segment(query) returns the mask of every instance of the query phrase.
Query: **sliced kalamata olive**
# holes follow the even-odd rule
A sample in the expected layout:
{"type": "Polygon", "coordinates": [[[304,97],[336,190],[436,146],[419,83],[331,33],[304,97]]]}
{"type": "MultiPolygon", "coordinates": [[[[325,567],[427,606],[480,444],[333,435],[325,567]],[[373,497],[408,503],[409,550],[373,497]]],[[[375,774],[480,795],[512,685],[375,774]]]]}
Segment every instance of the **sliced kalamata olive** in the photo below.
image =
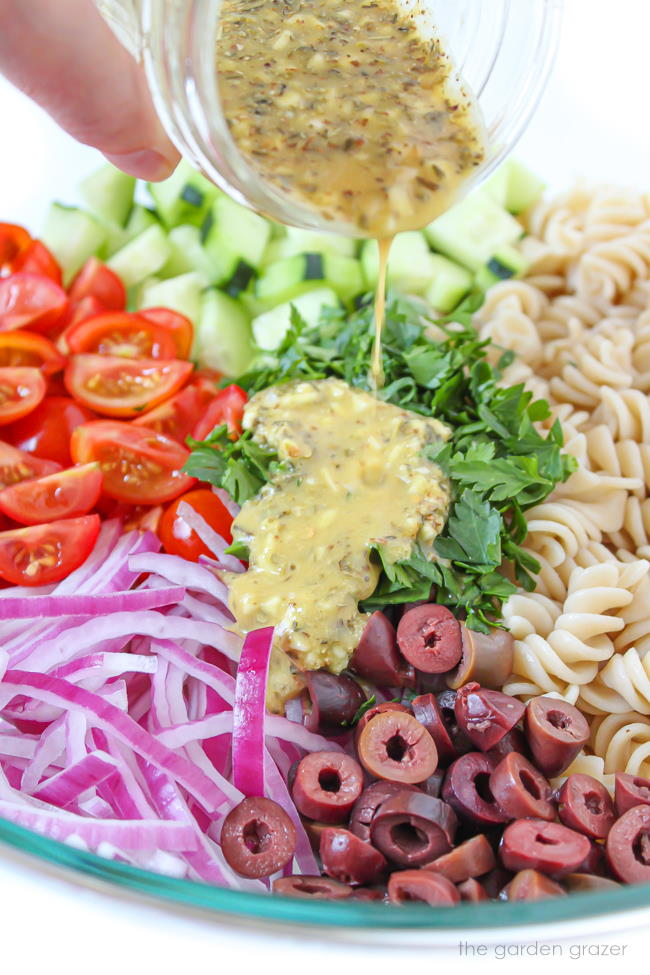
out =
{"type": "Polygon", "coordinates": [[[501,893],[513,878],[513,873],[499,866],[497,867],[481,878],[481,883],[490,899],[496,899],[500,897],[501,893]]]}
{"type": "Polygon", "coordinates": [[[605,839],[616,818],[613,803],[609,793],[603,784],[591,776],[584,774],[572,774],[566,779],[559,793],[559,816],[562,823],[567,826],[595,839],[605,839]]]}
{"type": "Polygon", "coordinates": [[[574,871],[582,864],[590,849],[589,840],[585,836],[557,823],[533,819],[520,819],[507,826],[504,831],[500,847],[500,855],[503,865],[508,869],[516,872],[530,868],[557,877],[574,871]]]}
{"type": "Polygon", "coordinates": [[[591,874],[577,872],[568,875],[563,878],[563,882],[571,893],[586,892],[604,890],[612,890],[621,886],[618,882],[605,877],[598,876],[591,874]]]}
{"type": "Polygon", "coordinates": [[[423,868],[441,874],[454,883],[460,883],[470,878],[481,876],[487,873],[496,866],[496,859],[490,844],[484,835],[478,834],[453,849],[430,863],[423,864],[423,868]]]}
{"type": "Polygon", "coordinates": [[[282,877],[275,880],[273,884],[273,893],[278,894],[309,899],[328,900],[338,900],[350,898],[353,893],[352,887],[329,878],[319,876],[297,875],[296,876],[282,877]]]}
{"type": "Polygon", "coordinates": [[[499,807],[512,819],[525,818],[537,818],[551,821],[555,819],[556,810],[552,799],[553,791],[549,783],[537,769],[521,755],[511,752],[498,764],[492,773],[489,780],[490,790],[499,807]]]}
{"type": "Polygon", "coordinates": [[[609,832],[606,843],[607,858],[612,872],[622,881],[628,883],[650,882],[650,805],[639,805],[628,810],[615,822],[609,832]]]}
{"type": "Polygon", "coordinates": [[[370,830],[372,843],[390,860],[402,866],[417,866],[431,861],[450,850],[453,843],[457,822],[454,811],[443,801],[414,790],[403,790],[382,803],[371,822],[370,830]]]}
{"type": "Polygon", "coordinates": [[[394,687],[414,687],[416,680],[414,668],[401,655],[398,648],[395,628],[388,618],[380,611],[376,611],[369,617],[359,642],[350,661],[350,668],[365,679],[379,686],[394,687]]]}
{"type": "Polygon", "coordinates": [[[525,706],[517,699],[496,691],[481,687],[478,683],[471,682],[458,690],[455,703],[456,718],[459,726],[476,747],[483,751],[487,751],[495,746],[523,717],[525,706]]]}
{"type": "Polygon", "coordinates": [[[495,764],[488,756],[478,752],[470,752],[456,760],[447,771],[441,795],[443,800],[450,804],[458,814],[479,824],[497,824],[507,822],[509,817],[499,807],[491,792],[489,783],[495,764]]]}
{"type": "Polygon", "coordinates": [[[445,674],[457,665],[461,656],[461,644],[460,625],[451,612],[445,607],[430,603],[409,609],[400,619],[397,629],[397,641],[402,654],[417,670],[430,674],[445,674]]]}
{"type": "Polygon", "coordinates": [[[392,903],[401,904],[412,902],[423,902],[433,906],[450,906],[460,901],[460,894],[452,883],[442,876],[425,871],[411,869],[393,873],[388,882],[388,893],[389,899],[392,903]]]}
{"type": "Polygon", "coordinates": [[[230,867],[241,875],[250,878],[260,878],[269,876],[284,867],[292,858],[296,844],[296,831],[293,823],[285,811],[273,800],[259,797],[245,799],[228,814],[223,822],[220,840],[223,854],[230,867]]]}
{"type": "Polygon", "coordinates": [[[496,628],[485,634],[468,628],[462,623],[460,623],[462,656],[456,670],[447,676],[448,685],[456,690],[468,682],[474,681],[487,688],[498,690],[503,686],[512,671],[514,648],[514,639],[508,631],[496,628]]]}
{"type": "Polygon", "coordinates": [[[391,711],[397,711],[403,713],[410,713],[409,709],[405,704],[395,701],[389,701],[374,705],[366,710],[358,721],[355,730],[355,744],[358,748],[358,743],[360,735],[365,727],[376,715],[391,711]]]}
{"type": "Polygon", "coordinates": [[[411,702],[411,708],[414,716],[427,730],[435,742],[438,751],[439,763],[443,766],[447,766],[458,757],[458,753],[452,741],[446,726],[444,716],[436,698],[433,694],[427,693],[414,698],[411,702]]]}
{"type": "Polygon", "coordinates": [[[364,778],[362,768],[352,757],[339,752],[330,751],[309,753],[300,760],[296,773],[292,790],[292,798],[301,815],[330,824],[343,822],[347,820],[354,805],[363,790],[364,778]]]}
{"type": "Polygon", "coordinates": [[[555,777],[564,772],[589,739],[589,725],[580,711],[565,701],[542,696],[530,700],[526,708],[525,722],[527,740],[536,765],[547,777],[555,777]]]}
{"type": "Polygon", "coordinates": [[[361,763],[368,772],[378,778],[414,784],[424,781],[436,770],[438,758],[435,743],[424,727],[410,714],[397,711],[388,711],[376,715],[365,725],[358,738],[358,753],[361,763]]]}
{"type": "Polygon", "coordinates": [[[455,712],[455,704],[457,693],[455,690],[447,689],[435,695],[441,712],[444,724],[453,745],[459,756],[475,749],[472,743],[459,726],[457,720],[455,712]]]}
{"type": "Polygon", "coordinates": [[[616,773],[615,778],[615,805],[618,816],[622,815],[630,809],[638,805],[650,805],[650,780],[625,773],[616,773]]]}
{"type": "Polygon", "coordinates": [[[379,880],[386,870],[387,862],[383,855],[369,843],[364,842],[347,829],[329,827],[323,831],[320,847],[320,854],[324,872],[334,879],[351,884],[371,884],[379,880]]]}
{"type": "Polygon", "coordinates": [[[306,716],[303,723],[309,730],[326,735],[342,734],[348,727],[366,699],[364,692],[358,683],[347,674],[335,675],[324,670],[317,671],[305,671],[303,675],[307,687],[303,693],[303,703],[306,716]]]}
{"type": "Polygon", "coordinates": [[[528,759],[529,755],[528,745],[524,733],[517,726],[507,733],[490,749],[485,753],[499,762],[509,754],[514,752],[528,759]]]}
{"type": "Polygon", "coordinates": [[[566,896],[566,892],[560,885],[544,874],[534,869],[525,869],[518,872],[503,891],[503,899],[510,901],[536,901],[559,896],[566,896]]]}
{"type": "Polygon", "coordinates": [[[361,886],[354,888],[352,899],[356,901],[379,902],[386,902],[388,899],[387,888],[382,886],[361,886]]]}
{"type": "Polygon", "coordinates": [[[576,868],[576,872],[585,874],[604,875],[608,873],[604,846],[590,840],[590,851],[580,865],[576,868]]]}
{"type": "Polygon", "coordinates": [[[320,841],[323,830],[329,827],[330,824],[314,821],[306,817],[301,816],[301,820],[313,851],[318,853],[320,849],[320,841]]]}
{"type": "Polygon", "coordinates": [[[474,878],[471,878],[457,885],[457,887],[463,901],[477,903],[487,901],[489,898],[484,886],[474,878]]]}
{"type": "Polygon", "coordinates": [[[370,842],[370,826],[373,818],[378,809],[384,801],[402,791],[411,789],[415,791],[416,787],[402,783],[380,780],[373,783],[364,790],[353,808],[350,819],[350,830],[358,837],[366,842],[370,842]]]}
{"type": "Polygon", "coordinates": [[[445,775],[445,771],[442,769],[437,769],[432,775],[417,787],[427,794],[437,798],[440,796],[445,775]]]}

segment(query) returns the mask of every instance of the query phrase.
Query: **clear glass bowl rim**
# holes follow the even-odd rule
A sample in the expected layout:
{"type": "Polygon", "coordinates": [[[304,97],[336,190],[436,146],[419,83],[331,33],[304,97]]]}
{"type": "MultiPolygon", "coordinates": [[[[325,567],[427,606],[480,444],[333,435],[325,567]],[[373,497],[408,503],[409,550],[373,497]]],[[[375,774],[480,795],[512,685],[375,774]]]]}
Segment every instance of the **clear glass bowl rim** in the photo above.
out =
{"type": "Polygon", "coordinates": [[[47,863],[157,901],[219,915],[328,929],[403,931],[409,930],[454,935],[476,931],[489,931],[582,921],[598,917],[620,915],[650,908],[650,884],[622,887],[617,890],[578,894],[538,902],[461,904],[450,909],[436,910],[424,905],[397,906],[355,901],[327,902],[240,892],[183,879],[168,877],[100,857],[38,834],[10,822],[0,820],[0,842],[47,863]]]}

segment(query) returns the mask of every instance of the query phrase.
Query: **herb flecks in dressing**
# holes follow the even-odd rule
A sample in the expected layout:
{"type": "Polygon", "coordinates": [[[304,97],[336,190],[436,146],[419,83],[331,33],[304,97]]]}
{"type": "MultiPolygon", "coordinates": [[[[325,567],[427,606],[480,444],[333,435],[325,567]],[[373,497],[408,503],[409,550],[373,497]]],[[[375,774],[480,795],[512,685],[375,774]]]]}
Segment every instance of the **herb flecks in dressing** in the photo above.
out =
{"type": "Polygon", "coordinates": [[[340,0],[222,0],[216,56],[217,76],[222,108],[234,142],[242,156],[267,184],[329,220],[344,223],[359,235],[382,239],[404,230],[422,228],[451,205],[459,188],[484,159],[484,145],[478,112],[469,96],[455,84],[452,64],[436,37],[426,37],[420,29],[417,11],[408,12],[395,0],[354,3],[340,0]]]}
{"type": "Polygon", "coordinates": [[[448,430],[436,420],[413,414],[334,378],[269,387],[254,396],[245,409],[244,425],[259,443],[276,451],[282,466],[256,497],[245,503],[233,524],[233,537],[247,543],[250,553],[248,572],[229,576],[229,603],[241,632],[271,625],[276,626],[276,640],[271,666],[267,703],[272,711],[281,711],[286,699],[296,694],[303,684],[293,671],[326,668],[337,674],[346,667],[369,617],[358,610],[358,603],[374,591],[381,571],[370,555],[378,545],[389,563],[408,558],[416,541],[431,555],[433,541],[445,524],[449,505],[449,488],[439,468],[421,454],[425,445],[448,437],[448,430]]]}

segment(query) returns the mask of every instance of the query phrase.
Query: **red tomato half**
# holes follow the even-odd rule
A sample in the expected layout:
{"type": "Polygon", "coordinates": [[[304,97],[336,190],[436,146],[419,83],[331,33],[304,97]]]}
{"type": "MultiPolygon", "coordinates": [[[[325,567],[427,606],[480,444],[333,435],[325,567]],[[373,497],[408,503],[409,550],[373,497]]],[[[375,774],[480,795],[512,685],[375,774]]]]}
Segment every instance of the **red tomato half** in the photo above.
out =
{"type": "Polygon", "coordinates": [[[188,359],[192,346],[194,329],[190,320],[179,312],[164,308],[150,308],[138,311],[138,315],[166,329],[173,337],[176,347],[176,356],[181,359],[188,359]]]}
{"type": "Polygon", "coordinates": [[[153,408],[179,390],[192,372],[193,364],[177,360],[129,359],[113,356],[88,354],[71,356],[64,374],[65,387],[77,401],[103,415],[114,417],[133,417],[153,408]]]}
{"type": "Polygon", "coordinates": [[[58,285],[62,285],[62,270],[50,250],[40,241],[34,240],[27,250],[22,253],[15,263],[14,270],[26,273],[42,275],[52,280],[58,285]]]}
{"type": "Polygon", "coordinates": [[[108,312],[80,322],[66,330],[65,337],[69,351],[73,354],[82,354],[86,353],[131,358],[175,359],[176,347],[172,334],[163,328],[136,315],[108,312]]]}
{"type": "Polygon", "coordinates": [[[103,477],[98,463],[74,467],[34,480],[19,483],[0,492],[0,511],[20,524],[29,525],[43,524],[55,520],[81,516],[90,511],[96,504],[101,493],[103,477]]]}
{"type": "Polygon", "coordinates": [[[0,330],[19,329],[29,329],[48,334],[63,318],[67,310],[68,300],[62,288],[50,279],[36,274],[16,273],[0,280],[0,330]]]}
{"type": "Polygon", "coordinates": [[[180,556],[188,560],[198,562],[200,555],[214,556],[178,513],[178,508],[181,502],[187,502],[207,523],[211,527],[228,542],[232,542],[231,527],[233,518],[219,499],[210,489],[199,488],[188,492],[175,500],[166,510],[161,520],[158,533],[164,549],[168,553],[180,556]]]}
{"type": "Polygon", "coordinates": [[[67,396],[48,395],[32,413],[2,430],[5,439],[23,451],[27,451],[36,457],[55,462],[57,466],[68,467],[72,462],[70,451],[70,438],[75,428],[96,418],[96,414],[77,403],[67,396]]]}
{"type": "Polygon", "coordinates": [[[0,578],[15,585],[40,586],[60,581],[81,565],[92,551],[100,528],[100,518],[96,514],[79,518],[60,521],[0,533],[0,578]]]}
{"type": "Polygon", "coordinates": [[[231,431],[239,436],[242,431],[242,423],[244,407],[248,398],[246,392],[236,385],[232,384],[220,391],[216,396],[197,425],[192,435],[198,441],[204,440],[216,427],[225,423],[231,431]]]}
{"type": "Polygon", "coordinates": [[[63,369],[65,360],[52,342],[43,335],[20,330],[13,330],[6,332],[0,332],[0,368],[20,366],[38,367],[47,377],[63,369]]]}
{"type": "Polygon", "coordinates": [[[113,499],[127,503],[155,505],[171,500],[191,487],[195,480],[180,472],[189,457],[189,451],[176,442],[145,427],[117,421],[99,420],[79,426],[71,437],[71,453],[75,463],[84,464],[94,461],[99,461],[104,477],[104,493],[113,499]]]}
{"type": "Polygon", "coordinates": [[[32,367],[6,367],[0,369],[0,425],[8,424],[25,416],[34,410],[45,397],[46,389],[46,382],[40,370],[32,367]]]}
{"type": "Polygon", "coordinates": [[[193,432],[199,418],[203,416],[208,405],[214,398],[216,391],[212,385],[204,380],[200,382],[192,382],[180,392],[157,407],[144,415],[132,420],[133,424],[145,426],[175,440],[184,445],[188,436],[193,432]]]}
{"type": "Polygon", "coordinates": [[[109,268],[95,257],[91,257],[75,277],[69,289],[70,301],[76,304],[89,297],[95,298],[105,310],[120,311],[125,310],[127,297],[125,286],[119,277],[109,268]]]}
{"type": "Polygon", "coordinates": [[[32,244],[32,238],[28,231],[21,226],[5,223],[0,223],[0,277],[7,275],[16,270],[16,264],[32,244]]]}
{"type": "Polygon", "coordinates": [[[19,449],[4,441],[0,441],[0,490],[11,486],[25,480],[43,476],[53,473],[61,469],[61,465],[51,461],[32,456],[24,451],[19,449]]]}

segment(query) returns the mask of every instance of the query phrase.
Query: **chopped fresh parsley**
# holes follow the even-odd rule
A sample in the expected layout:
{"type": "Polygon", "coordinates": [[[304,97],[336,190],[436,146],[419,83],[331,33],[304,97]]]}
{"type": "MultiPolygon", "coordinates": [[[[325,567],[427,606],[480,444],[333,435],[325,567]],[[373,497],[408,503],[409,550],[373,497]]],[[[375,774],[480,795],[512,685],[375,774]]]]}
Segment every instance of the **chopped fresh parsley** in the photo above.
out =
{"type": "MultiPolygon", "coordinates": [[[[516,589],[513,581],[531,591],[538,565],[533,556],[522,548],[527,529],[523,512],[547,498],[558,482],[566,480],[575,468],[575,459],[562,453],[563,440],[559,422],[542,434],[535,425],[551,415],[547,403],[534,400],[522,385],[500,387],[501,370],[512,361],[512,353],[504,352],[496,368],[486,358],[490,342],[481,340],[472,325],[472,316],[481,299],[472,295],[451,316],[435,322],[445,338],[433,342],[424,334],[429,323],[422,306],[404,299],[392,299],[388,305],[382,350],[385,384],[379,395],[383,400],[444,422],[451,430],[450,439],[427,448],[427,457],[439,465],[451,482],[452,501],[447,524],[434,544],[437,560],[429,561],[417,546],[408,560],[391,565],[378,548],[374,554],[382,570],[377,590],[361,606],[367,610],[429,598],[432,586],[436,586],[436,599],[466,618],[469,626],[485,631],[500,621],[501,603],[516,589]]],[[[291,326],[276,355],[263,358],[256,368],[236,381],[251,394],[272,385],[298,379],[342,378],[352,386],[367,389],[374,333],[373,308],[366,306],[352,314],[325,308],[318,325],[310,328],[293,308],[291,326]]],[[[238,442],[229,441],[226,427],[220,427],[202,444],[192,443],[193,452],[185,471],[226,488],[240,504],[257,493],[278,461],[252,441],[246,432],[238,442]]]]}

